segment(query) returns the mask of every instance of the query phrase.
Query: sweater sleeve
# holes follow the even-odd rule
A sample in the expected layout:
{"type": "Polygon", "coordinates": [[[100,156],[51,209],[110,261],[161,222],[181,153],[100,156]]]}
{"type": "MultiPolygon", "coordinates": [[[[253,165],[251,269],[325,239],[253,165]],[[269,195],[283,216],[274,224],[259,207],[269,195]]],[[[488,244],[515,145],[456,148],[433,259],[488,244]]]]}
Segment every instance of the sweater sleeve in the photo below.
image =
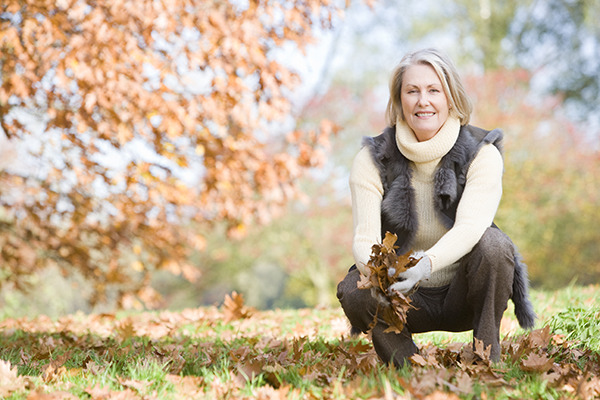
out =
{"type": "Polygon", "coordinates": [[[431,259],[432,273],[456,262],[462,257],[471,251],[483,235],[485,231],[492,223],[500,202],[502,191],[503,160],[499,151],[492,143],[483,146],[471,164],[467,173],[465,188],[457,209],[455,224],[435,245],[425,252],[431,259]]]}
{"type": "Polygon", "coordinates": [[[365,266],[369,259],[371,254],[371,249],[374,244],[381,243],[381,216],[380,212],[383,193],[383,188],[379,172],[371,157],[368,147],[363,147],[356,156],[353,163],[349,179],[352,201],[353,222],[354,230],[352,250],[355,262],[357,267],[362,274],[368,275],[365,266]]]}

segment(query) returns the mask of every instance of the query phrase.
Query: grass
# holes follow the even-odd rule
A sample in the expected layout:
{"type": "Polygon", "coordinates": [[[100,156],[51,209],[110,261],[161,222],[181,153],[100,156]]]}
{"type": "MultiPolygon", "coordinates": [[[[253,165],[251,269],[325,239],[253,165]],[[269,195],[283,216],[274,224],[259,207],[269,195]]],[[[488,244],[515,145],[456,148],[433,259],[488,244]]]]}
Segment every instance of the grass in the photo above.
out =
{"type": "Polygon", "coordinates": [[[572,285],[560,291],[532,291],[532,297],[539,319],[536,328],[549,327],[549,331],[524,332],[518,327],[511,307],[505,314],[501,333],[505,344],[502,362],[491,365],[484,360],[467,363],[467,346],[458,352],[447,347],[454,342],[471,343],[471,332],[455,334],[440,332],[415,335],[427,364],[395,368],[379,364],[367,337],[348,338],[345,319],[340,309],[254,311],[252,317],[227,321],[228,312],[213,307],[173,312],[167,311],[117,315],[70,315],[54,320],[41,316],[33,319],[6,319],[0,322],[0,375],[0,395],[10,399],[35,398],[35,394],[46,393],[54,399],[69,393],[76,397],[95,400],[112,398],[141,399],[225,398],[230,399],[278,398],[305,399],[372,398],[501,399],[534,398],[538,399],[589,398],[600,395],[600,379],[596,378],[600,369],[600,293],[598,286],[579,287],[572,285]]]}

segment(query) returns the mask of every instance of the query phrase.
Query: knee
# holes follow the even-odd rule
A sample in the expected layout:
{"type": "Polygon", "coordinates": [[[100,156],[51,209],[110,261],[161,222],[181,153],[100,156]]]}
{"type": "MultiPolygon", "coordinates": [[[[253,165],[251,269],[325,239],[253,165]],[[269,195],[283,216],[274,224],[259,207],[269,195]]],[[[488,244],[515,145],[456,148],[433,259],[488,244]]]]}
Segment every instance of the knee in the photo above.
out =
{"type": "Polygon", "coordinates": [[[483,234],[483,235],[475,247],[475,249],[479,248],[479,249],[488,253],[495,253],[510,252],[512,255],[513,249],[513,244],[508,235],[497,228],[491,227],[488,227],[483,234]]]}
{"type": "Polygon", "coordinates": [[[470,273],[474,273],[473,268],[477,269],[476,275],[480,276],[494,276],[503,281],[511,283],[514,272],[515,260],[515,249],[513,244],[509,237],[498,228],[490,227],[485,232],[480,240],[471,252],[468,258],[470,273]]]}
{"type": "Polygon", "coordinates": [[[338,284],[337,289],[337,298],[341,303],[347,297],[349,297],[345,295],[352,292],[357,288],[357,283],[360,278],[357,268],[351,268],[348,273],[342,281],[338,284]]]}
{"type": "Polygon", "coordinates": [[[376,302],[371,296],[369,290],[364,290],[358,289],[357,284],[360,277],[360,272],[356,269],[352,269],[346,276],[337,286],[337,296],[344,312],[350,321],[351,325],[361,331],[366,332],[370,323],[373,319],[374,312],[376,307],[376,302]]]}
{"type": "Polygon", "coordinates": [[[479,242],[476,245],[472,251],[474,253],[489,260],[496,260],[498,261],[507,258],[514,260],[514,245],[508,236],[498,228],[490,227],[487,228],[479,242]]]}
{"type": "Polygon", "coordinates": [[[364,301],[363,296],[362,297],[364,291],[358,289],[357,284],[360,278],[359,270],[355,269],[351,269],[343,280],[337,285],[337,297],[344,311],[352,310],[356,310],[357,308],[361,308],[361,302],[364,301]]]}

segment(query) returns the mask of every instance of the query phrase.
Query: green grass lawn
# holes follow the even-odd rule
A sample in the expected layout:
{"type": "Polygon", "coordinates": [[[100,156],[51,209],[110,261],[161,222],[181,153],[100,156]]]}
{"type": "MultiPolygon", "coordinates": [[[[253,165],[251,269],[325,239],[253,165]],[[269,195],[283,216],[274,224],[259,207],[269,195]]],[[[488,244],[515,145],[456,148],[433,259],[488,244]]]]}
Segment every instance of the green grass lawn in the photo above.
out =
{"type": "Polygon", "coordinates": [[[571,287],[554,292],[531,291],[539,319],[534,332],[524,332],[518,327],[511,307],[506,313],[502,324],[503,354],[501,363],[490,364],[480,350],[473,351],[470,345],[471,333],[452,334],[437,332],[415,336],[422,355],[410,366],[399,369],[380,365],[367,337],[347,338],[348,325],[340,309],[254,311],[234,302],[228,307],[140,313],[87,315],[75,314],[54,320],[41,316],[34,319],[5,319],[0,326],[0,398],[17,399],[222,399],[458,399],[532,399],[597,398],[600,394],[600,292],[597,286],[571,287]]]}

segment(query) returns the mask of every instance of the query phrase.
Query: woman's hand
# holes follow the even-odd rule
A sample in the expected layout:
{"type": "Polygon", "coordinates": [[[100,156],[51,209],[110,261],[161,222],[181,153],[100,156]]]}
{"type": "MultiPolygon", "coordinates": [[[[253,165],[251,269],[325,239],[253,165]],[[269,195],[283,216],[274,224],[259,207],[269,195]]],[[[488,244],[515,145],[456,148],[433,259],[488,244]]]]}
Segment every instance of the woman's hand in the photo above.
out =
{"type": "Polygon", "coordinates": [[[415,259],[420,259],[420,261],[413,267],[399,274],[398,277],[399,281],[389,286],[389,291],[395,290],[405,295],[410,293],[420,281],[428,279],[431,275],[431,262],[428,256],[423,251],[419,251],[412,254],[411,257],[415,259]]]}

